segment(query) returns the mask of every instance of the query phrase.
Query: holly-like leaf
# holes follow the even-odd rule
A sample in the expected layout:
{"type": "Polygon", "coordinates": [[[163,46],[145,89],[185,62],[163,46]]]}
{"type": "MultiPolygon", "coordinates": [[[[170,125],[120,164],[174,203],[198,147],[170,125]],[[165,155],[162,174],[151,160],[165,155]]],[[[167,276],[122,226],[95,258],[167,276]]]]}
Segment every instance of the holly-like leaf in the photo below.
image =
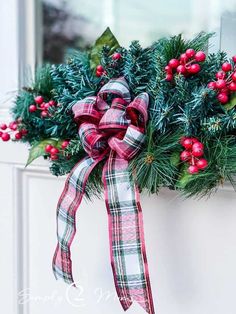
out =
{"type": "Polygon", "coordinates": [[[116,49],[120,47],[120,46],[116,38],[112,32],[111,31],[109,27],[108,27],[104,32],[96,41],[94,45],[91,49],[90,54],[90,65],[92,69],[95,69],[98,64],[100,64],[100,56],[103,46],[109,46],[110,48],[110,54],[112,54],[116,49]]]}
{"type": "Polygon", "coordinates": [[[27,159],[26,167],[36,159],[41,156],[43,156],[47,153],[45,153],[45,149],[46,145],[50,144],[51,145],[58,148],[60,147],[62,141],[60,140],[55,139],[51,139],[49,138],[37,143],[31,147],[29,154],[28,161],[27,159]]]}
{"type": "Polygon", "coordinates": [[[177,182],[176,186],[181,189],[184,189],[187,184],[191,181],[192,177],[192,175],[187,172],[187,168],[185,167],[184,166],[184,170],[181,175],[178,181],[177,182]]]}
{"type": "Polygon", "coordinates": [[[180,153],[178,152],[174,152],[171,154],[170,161],[171,165],[175,166],[176,167],[179,165],[180,161],[180,153]]]}
{"type": "Polygon", "coordinates": [[[230,102],[225,105],[224,104],[224,109],[228,110],[226,111],[230,110],[236,106],[236,96],[234,96],[230,101],[230,102]]]}

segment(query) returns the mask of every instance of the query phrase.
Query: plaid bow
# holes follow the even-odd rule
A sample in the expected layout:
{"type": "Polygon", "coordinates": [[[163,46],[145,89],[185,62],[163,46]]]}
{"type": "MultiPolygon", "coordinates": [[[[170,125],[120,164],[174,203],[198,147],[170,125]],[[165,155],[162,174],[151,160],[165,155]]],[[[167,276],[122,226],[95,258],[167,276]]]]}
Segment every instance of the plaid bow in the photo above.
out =
{"type": "Polygon", "coordinates": [[[154,310],[145,247],[142,214],[139,198],[139,192],[133,181],[128,168],[128,163],[140,150],[145,140],[145,127],[148,117],[147,111],[148,103],[148,93],[141,93],[132,101],[127,83],[123,77],[110,81],[103,86],[96,97],[88,97],[76,103],[73,107],[74,116],[79,128],[79,134],[82,144],[87,156],[76,165],[67,178],[64,190],[59,200],[57,210],[57,230],[58,242],[53,261],[53,268],[56,278],[60,277],[67,283],[74,283],[72,275],[72,265],[70,247],[76,231],[75,215],[84,193],[86,182],[92,170],[102,159],[106,159],[102,176],[105,189],[105,198],[109,221],[110,255],[115,284],[118,296],[124,310],[128,309],[133,301],[137,301],[148,313],[154,314],[154,310]],[[107,102],[111,103],[110,107],[107,102]]]}

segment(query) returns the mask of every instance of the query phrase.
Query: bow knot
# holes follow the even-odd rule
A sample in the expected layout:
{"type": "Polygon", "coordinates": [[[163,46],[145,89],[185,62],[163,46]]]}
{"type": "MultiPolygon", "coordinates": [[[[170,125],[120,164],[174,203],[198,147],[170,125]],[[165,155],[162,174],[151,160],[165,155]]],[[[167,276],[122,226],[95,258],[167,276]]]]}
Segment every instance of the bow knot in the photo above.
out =
{"type": "Polygon", "coordinates": [[[120,157],[128,160],[134,157],[141,148],[145,140],[145,127],[147,120],[148,94],[143,92],[131,102],[128,86],[123,77],[105,84],[96,97],[88,97],[76,103],[73,107],[74,115],[79,127],[79,135],[83,146],[87,154],[95,159],[107,154],[112,150],[116,152],[120,157]],[[108,104],[108,98],[111,102],[111,105],[108,104]]]}

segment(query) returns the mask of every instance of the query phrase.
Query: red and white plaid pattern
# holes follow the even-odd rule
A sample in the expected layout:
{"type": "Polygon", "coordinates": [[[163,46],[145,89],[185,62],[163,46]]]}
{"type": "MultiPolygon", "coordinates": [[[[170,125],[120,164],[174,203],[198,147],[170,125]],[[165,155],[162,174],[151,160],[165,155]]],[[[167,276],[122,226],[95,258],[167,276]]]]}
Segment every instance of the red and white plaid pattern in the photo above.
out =
{"type": "Polygon", "coordinates": [[[149,313],[154,313],[154,310],[150,283],[146,256],[142,223],[142,214],[139,202],[138,192],[132,179],[128,169],[128,161],[119,156],[115,151],[111,151],[110,155],[103,169],[103,180],[105,188],[105,198],[109,219],[110,250],[111,261],[114,278],[118,295],[125,311],[131,306],[132,301],[136,301],[149,313]]]}
{"type": "Polygon", "coordinates": [[[86,157],[77,164],[71,172],[67,178],[63,192],[58,202],[57,209],[57,234],[58,242],[54,256],[53,261],[53,270],[56,278],[62,278],[65,282],[70,284],[74,282],[72,274],[72,263],[71,258],[70,247],[76,232],[76,224],[75,217],[77,209],[81,202],[83,196],[86,183],[89,175],[95,166],[100,160],[99,159],[95,162],[93,158],[89,157],[86,157]]]}
{"type": "Polygon", "coordinates": [[[130,95],[127,83],[123,77],[110,81],[104,85],[96,97],[88,97],[76,103],[72,108],[79,127],[79,135],[84,148],[88,156],[77,164],[68,177],[62,194],[59,201],[57,210],[58,242],[53,262],[53,268],[56,278],[61,277],[68,283],[73,283],[70,247],[76,231],[75,226],[75,217],[76,211],[82,199],[87,179],[93,168],[103,159],[107,159],[103,171],[103,179],[105,190],[105,197],[109,220],[109,226],[111,261],[115,283],[120,302],[126,311],[135,300],[149,313],[154,314],[154,310],[145,247],[141,207],[139,201],[139,192],[133,181],[128,168],[128,163],[140,150],[145,140],[145,127],[147,120],[148,95],[144,93],[140,94],[130,103],[130,95]],[[108,100],[112,101],[110,106],[108,100]]]}

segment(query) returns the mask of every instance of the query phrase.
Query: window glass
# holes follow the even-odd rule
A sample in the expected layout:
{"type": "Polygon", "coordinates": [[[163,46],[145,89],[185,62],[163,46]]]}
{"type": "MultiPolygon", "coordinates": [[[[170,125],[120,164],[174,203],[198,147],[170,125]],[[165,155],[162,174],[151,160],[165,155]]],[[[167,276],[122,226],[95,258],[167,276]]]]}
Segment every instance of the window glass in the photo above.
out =
{"type": "Polygon", "coordinates": [[[75,48],[86,49],[103,31],[108,25],[117,37],[121,45],[127,46],[131,40],[138,39],[144,46],[163,36],[183,33],[186,37],[190,37],[203,30],[216,32],[216,38],[220,38],[220,34],[224,34],[223,45],[230,46],[232,37],[236,26],[236,0],[155,0],[149,0],[147,1],[139,0],[68,0],[64,1],[56,0],[42,0],[43,14],[42,18],[43,24],[43,60],[51,62],[62,62],[65,52],[70,48],[75,48]]]}

